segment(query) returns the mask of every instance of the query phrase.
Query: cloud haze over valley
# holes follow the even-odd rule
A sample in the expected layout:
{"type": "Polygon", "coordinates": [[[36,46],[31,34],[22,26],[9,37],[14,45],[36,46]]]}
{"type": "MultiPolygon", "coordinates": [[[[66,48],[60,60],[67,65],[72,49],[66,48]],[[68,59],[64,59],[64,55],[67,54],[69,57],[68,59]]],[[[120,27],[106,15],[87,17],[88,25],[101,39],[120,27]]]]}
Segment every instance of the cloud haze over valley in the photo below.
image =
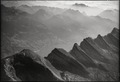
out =
{"type": "Polygon", "coordinates": [[[15,44],[19,42],[19,47],[28,47],[32,48],[37,52],[41,53],[42,51],[42,56],[44,56],[48,54],[53,48],[58,47],[64,48],[65,50],[69,51],[75,42],[80,43],[83,39],[84,38],[89,36],[94,38],[99,34],[104,35],[111,31],[114,27],[118,27],[118,19],[117,21],[118,15],[118,1],[91,1],[3,1],[2,3],[2,7],[6,8],[6,12],[5,10],[1,11],[4,13],[2,17],[3,21],[8,24],[3,25],[3,35],[7,37],[15,44]],[[107,9],[111,10],[110,13],[112,14],[108,15],[107,14],[110,12],[104,12],[108,10],[107,9]],[[8,33],[4,33],[5,30],[8,33]],[[47,48],[49,50],[43,50],[47,48]],[[10,10],[13,8],[12,12],[10,10]],[[106,19],[106,14],[108,17],[106,19]],[[114,18],[113,20],[111,19],[114,18]],[[10,35],[12,36],[7,36],[10,35]]]}
{"type": "Polygon", "coordinates": [[[2,75],[2,80],[23,81],[44,81],[48,80],[53,81],[117,81],[119,76],[118,71],[118,55],[119,49],[118,45],[119,39],[119,10],[118,5],[119,7],[119,1],[65,1],[16,1],[1,1],[1,43],[2,71],[3,77],[2,75]]]}

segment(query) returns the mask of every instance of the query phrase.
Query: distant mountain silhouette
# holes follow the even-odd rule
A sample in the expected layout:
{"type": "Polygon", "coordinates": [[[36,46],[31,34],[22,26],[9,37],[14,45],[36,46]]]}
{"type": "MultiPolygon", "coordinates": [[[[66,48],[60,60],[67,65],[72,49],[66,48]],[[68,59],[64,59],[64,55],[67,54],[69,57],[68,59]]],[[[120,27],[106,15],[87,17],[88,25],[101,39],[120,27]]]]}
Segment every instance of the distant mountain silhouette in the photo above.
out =
{"type": "Polygon", "coordinates": [[[78,4],[80,3],[76,3],[74,4],[73,5],[73,6],[84,7],[88,7],[88,6],[82,3],[78,4]]]}
{"type": "Polygon", "coordinates": [[[115,9],[111,10],[106,10],[100,13],[99,16],[105,18],[109,19],[118,23],[119,18],[118,20],[119,16],[119,11],[115,9]]]}

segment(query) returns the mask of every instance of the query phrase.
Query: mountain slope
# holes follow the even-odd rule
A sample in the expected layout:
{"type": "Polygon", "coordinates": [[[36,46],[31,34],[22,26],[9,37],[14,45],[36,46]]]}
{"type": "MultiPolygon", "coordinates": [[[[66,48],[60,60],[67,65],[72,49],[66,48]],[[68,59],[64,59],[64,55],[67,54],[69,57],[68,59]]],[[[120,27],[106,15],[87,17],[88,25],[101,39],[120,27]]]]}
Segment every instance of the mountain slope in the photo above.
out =
{"type": "MultiPolygon", "coordinates": [[[[104,36],[98,35],[98,37],[94,39],[90,38],[88,38],[84,39],[81,43],[81,45],[77,45],[79,44],[75,43],[71,51],[70,52],[66,52],[64,49],[56,48],[53,50],[51,52],[48,56],[43,58],[29,49],[25,49],[18,53],[2,58],[1,62],[2,68],[2,79],[3,81],[7,80],[12,81],[117,81],[118,79],[118,59],[118,54],[117,52],[120,51],[116,47],[116,50],[112,48],[113,47],[115,47],[113,43],[112,39],[114,39],[114,41],[118,43],[119,39],[110,38],[110,37],[106,35],[107,39],[108,37],[110,41],[111,40],[111,43],[107,42],[109,40],[104,39],[104,36]]],[[[112,34],[117,35],[117,33],[119,33],[119,30],[115,28],[108,34],[112,34]],[[118,32],[114,32],[115,31],[116,31],[118,32]]]]}
{"type": "MultiPolygon", "coordinates": [[[[76,66],[74,65],[76,63],[77,66],[77,64],[78,61],[84,68],[88,72],[88,76],[87,78],[93,81],[113,81],[113,80],[117,81],[118,79],[118,51],[120,50],[116,49],[119,47],[117,47],[114,49],[112,48],[115,47],[115,44],[118,44],[119,40],[120,39],[115,39],[115,37],[106,35],[107,36],[104,36],[98,35],[98,37],[94,39],[90,38],[91,37],[86,38],[82,41],[80,45],[79,46],[76,42],[74,45],[72,49],[69,54],[62,49],[63,50],[55,49],[46,57],[56,69],[61,70],[66,72],[67,71],[74,74],[81,76],[85,75],[83,73],[79,74],[76,72],[71,71],[70,69],[75,70],[73,71],[78,70],[75,68],[79,68],[76,66]],[[70,57],[74,59],[75,59],[76,62],[75,62],[71,59],[70,58],[70,57]],[[113,47],[111,47],[112,44],[113,47]],[[103,38],[106,37],[105,39],[103,38]],[[73,62],[75,63],[73,64],[73,62]],[[114,68],[115,67],[117,68],[114,68]]],[[[119,30],[116,28],[114,28],[109,34],[111,35],[113,33],[115,35],[117,35],[119,30]],[[118,32],[113,32],[116,30],[118,32]]]]}
{"type": "Polygon", "coordinates": [[[48,55],[49,56],[45,58],[51,62],[51,63],[56,69],[64,71],[68,71],[74,74],[77,74],[81,76],[85,77],[89,74],[88,73],[82,65],[75,60],[76,59],[71,58],[71,55],[64,50],[62,49],[55,49],[48,55]]]}
{"type": "Polygon", "coordinates": [[[87,56],[85,52],[79,47],[77,43],[75,43],[72,50],[71,49],[70,54],[74,57],[81,63],[87,67],[96,67],[95,63],[94,62],[91,58],[92,57],[87,56]]]}
{"type": "Polygon", "coordinates": [[[42,60],[39,55],[35,53],[30,50],[26,49],[25,49],[19,53],[16,54],[5,58],[3,59],[2,60],[2,65],[7,76],[2,79],[3,81],[8,79],[5,79],[6,77],[14,81],[56,81],[60,79],[57,79],[47,67],[45,67],[44,62],[43,64],[42,60]]]}

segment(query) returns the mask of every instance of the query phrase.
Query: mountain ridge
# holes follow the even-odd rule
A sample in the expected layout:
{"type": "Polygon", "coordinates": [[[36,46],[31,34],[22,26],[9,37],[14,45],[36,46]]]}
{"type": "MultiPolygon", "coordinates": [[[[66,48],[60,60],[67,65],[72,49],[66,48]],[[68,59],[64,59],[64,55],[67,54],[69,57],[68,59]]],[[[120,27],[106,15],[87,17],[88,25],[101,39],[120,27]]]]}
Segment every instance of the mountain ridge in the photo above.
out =
{"type": "Polygon", "coordinates": [[[17,9],[13,7],[4,7],[3,5],[2,16],[2,62],[3,60],[2,67],[3,73],[6,78],[6,79],[17,80],[42,80],[42,79],[39,78],[43,78],[43,80],[45,80],[49,79],[57,81],[54,77],[61,80],[68,81],[87,81],[88,79],[92,81],[104,81],[108,81],[117,80],[117,78],[119,55],[118,56],[119,50],[118,44],[119,40],[119,32],[118,28],[113,28],[113,26],[116,27],[116,23],[108,19],[94,16],[90,16],[84,15],[78,11],[72,10],[65,10],[54,8],[42,7],[43,12],[41,16],[39,16],[39,7],[37,5],[35,9],[38,9],[38,13],[30,14],[21,10],[17,9]],[[96,38],[89,38],[94,36],[96,37],[97,34],[101,34],[96,38]],[[70,51],[68,53],[65,48],[67,46],[70,51]],[[80,42],[82,39],[83,40],[79,45],[74,42],[80,42]],[[41,73],[40,69],[43,69],[43,72],[41,73]],[[51,78],[47,78],[49,74],[51,78]],[[40,57],[43,55],[45,57],[40,57]],[[41,20],[41,19],[45,19],[46,20],[41,20]],[[57,47],[61,47],[62,48],[57,48],[57,47]],[[49,16],[53,16],[49,18],[49,16]],[[109,33],[107,32],[112,31],[109,33]],[[104,35],[105,33],[105,36],[101,36],[104,35]],[[44,12],[45,9],[46,12],[44,12]],[[35,51],[36,53],[33,52],[35,51]]]}
{"type": "MultiPolygon", "coordinates": [[[[28,49],[25,49],[20,52],[10,56],[3,58],[2,59],[2,67],[3,73],[2,71],[3,77],[2,75],[2,80],[7,80],[20,81],[32,80],[31,81],[39,80],[37,81],[47,81],[45,80],[52,81],[72,81],[70,80],[77,81],[82,81],[80,80],[86,81],[90,80],[91,81],[114,81],[118,80],[118,76],[117,75],[118,72],[117,66],[115,70],[113,68],[118,65],[118,60],[116,60],[114,55],[116,55],[118,58],[117,52],[116,54],[112,53],[113,57],[114,58],[110,59],[107,57],[111,55],[110,54],[105,52],[107,56],[106,55],[107,60],[110,60],[109,64],[105,61],[101,59],[99,58],[101,57],[96,58],[100,55],[100,52],[97,56],[96,52],[92,52],[91,48],[92,49],[96,49],[91,47],[91,46],[96,45],[101,45],[100,41],[104,43],[108,47],[100,46],[100,49],[105,49],[111,51],[109,52],[113,52],[111,48],[109,48],[109,44],[107,44],[104,40],[104,36],[101,36],[100,34],[96,37],[98,38],[93,39],[89,37],[84,39],[79,46],[76,42],[73,46],[72,50],[69,51],[71,52],[68,52],[61,48],[56,48],[52,50],[50,54],[48,54],[48,56],[43,58],[34,52],[28,49]],[[89,42],[90,48],[85,46],[88,45],[84,42],[89,42]],[[93,55],[91,57],[91,53],[90,53],[91,51],[93,55]],[[94,41],[94,43],[90,42],[93,41],[94,41]],[[83,45],[83,42],[84,43],[86,44],[83,45]],[[87,48],[87,50],[84,49],[87,48]],[[95,57],[93,57],[94,55],[95,57]],[[34,78],[33,76],[34,74],[34,78]],[[82,44],[82,47],[81,45],[82,44]],[[43,71],[40,71],[41,70],[43,71]]],[[[114,31],[115,30],[119,30],[115,28],[110,32],[113,33],[114,31]]],[[[105,58],[104,56],[101,58],[105,58]]]]}

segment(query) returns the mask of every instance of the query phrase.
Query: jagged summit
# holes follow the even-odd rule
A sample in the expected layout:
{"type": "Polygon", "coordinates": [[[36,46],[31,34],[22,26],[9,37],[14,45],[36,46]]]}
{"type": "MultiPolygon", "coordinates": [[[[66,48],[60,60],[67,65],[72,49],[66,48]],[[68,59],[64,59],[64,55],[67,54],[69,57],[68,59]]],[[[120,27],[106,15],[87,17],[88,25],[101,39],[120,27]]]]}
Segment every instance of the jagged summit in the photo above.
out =
{"type": "Polygon", "coordinates": [[[97,37],[97,38],[102,37],[99,33],[97,37]]]}
{"type": "Polygon", "coordinates": [[[110,46],[109,45],[100,34],[97,36],[98,37],[94,39],[94,42],[100,47],[104,49],[110,49],[110,46]]]}
{"type": "Polygon", "coordinates": [[[98,35],[97,38],[93,39],[90,37],[85,38],[81,43],[79,46],[77,43],[74,43],[72,50],[69,51],[71,52],[68,52],[61,48],[56,48],[52,50],[50,54],[48,54],[48,56],[44,58],[44,62],[40,56],[31,50],[29,49],[25,49],[20,52],[2,59],[2,73],[4,74],[2,78],[3,79],[11,80],[16,81],[28,81],[26,80],[33,81],[48,81],[46,80],[53,81],[57,81],[59,80],[57,76],[58,74],[59,76],[59,77],[65,80],[69,78],[69,79],[72,78],[70,74],[77,76],[82,79],[82,78],[98,81],[98,80],[103,81],[111,81],[115,80],[115,82],[118,78],[118,69],[117,69],[119,65],[118,64],[118,55],[116,55],[119,50],[117,49],[118,47],[117,46],[119,39],[114,36],[115,35],[119,33],[118,30],[119,29],[114,28],[108,35],[104,36],[98,35]],[[68,76],[67,77],[66,72],[68,72],[68,76]]]}
{"type": "Polygon", "coordinates": [[[69,53],[62,49],[55,48],[47,57],[44,57],[51,62],[51,63],[56,69],[64,71],[68,71],[74,74],[81,75],[83,77],[88,77],[88,73],[86,69],[84,68],[82,64],[75,60],[69,53]],[[68,56],[69,55],[71,56],[68,56]]]}
{"type": "MultiPolygon", "coordinates": [[[[65,50],[61,48],[54,48],[56,49],[52,50],[51,54],[53,52],[54,53],[59,52],[61,54],[57,54],[55,55],[59,55],[63,54],[64,55],[72,58],[72,56],[65,50]]],[[[48,57],[50,55],[49,53],[48,57]]]]}
{"type": "Polygon", "coordinates": [[[117,38],[119,38],[119,29],[114,27],[111,33],[113,35],[117,38]]]}
{"type": "Polygon", "coordinates": [[[114,27],[112,31],[113,32],[119,32],[119,29],[115,27],[114,27]]]}
{"type": "Polygon", "coordinates": [[[105,40],[111,45],[117,48],[119,48],[119,39],[117,38],[113,35],[111,34],[113,33],[110,33],[105,36],[104,37],[105,40]]]}
{"type": "Polygon", "coordinates": [[[76,42],[73,46],[72,50],[76,49],[81,50],[82,50],[76,42]]]}
{"type": "Polygon", "coordinates": [[[96,67],[96,66],[93,60],[81,49],[77,43],[75,43],[71,51],[70,52],[71,55],[81,63],[86,67],[96,67]]]}

